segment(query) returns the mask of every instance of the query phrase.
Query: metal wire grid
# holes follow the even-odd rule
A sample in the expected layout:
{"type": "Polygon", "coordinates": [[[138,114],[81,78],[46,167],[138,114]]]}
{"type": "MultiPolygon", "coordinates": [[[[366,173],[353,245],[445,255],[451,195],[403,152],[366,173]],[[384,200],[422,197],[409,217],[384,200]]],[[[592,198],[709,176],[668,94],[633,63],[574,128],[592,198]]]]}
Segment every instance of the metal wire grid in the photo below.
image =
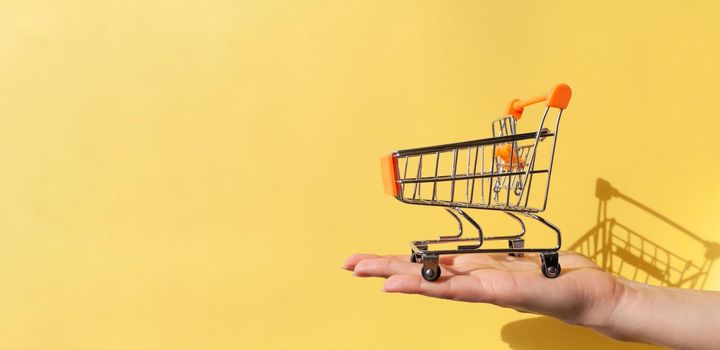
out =
{"type": "MultiPolygon", "coordinates": [[[[401,200],[409,203],[461,207],[523,211],[538,211],[542,209],[528,207],[533,174],[548,173],[548,168],[534,169],[534,161],[536,150],[535,133],[530,133],[531,138],[521,138],[515,137],[508,142],[501,137],[494,138],[497,142],[489,139],[483,144],[404,155],[398,151],[397,161],[398,163],[401,200]],[[509,161],[494,155],[500,147],[510,148],[509,161]]],[[[545,129],[542,138],[554,136],[545,129]]]]}

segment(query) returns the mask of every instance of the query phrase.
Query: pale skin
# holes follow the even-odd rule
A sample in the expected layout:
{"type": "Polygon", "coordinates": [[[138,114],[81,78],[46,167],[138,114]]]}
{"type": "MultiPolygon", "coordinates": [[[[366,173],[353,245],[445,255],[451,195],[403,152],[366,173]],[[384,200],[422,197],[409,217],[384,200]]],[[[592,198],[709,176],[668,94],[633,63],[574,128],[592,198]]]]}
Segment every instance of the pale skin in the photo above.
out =
{"type": "Polygon", "coordinates": [[[420,274],[421,264],[410,262],[408,255],[382,256],[371,254],[355,254],[348,258],[343,267],[360,277],[385,277],[384,291],[394,293],[416,294],[459,301],[489,303],[522,311],[552,316],[568,323],[586,326],[616,339],[643,342],[682,349],[720,349],[720,292],[694,290],[652,286],[627,280],[606,272],[585,256],[570,252],[561,252],[560,259],[562,274],[554,279],[545,278],[540,271],[540,259],[535,253],[521,257],[512,257],[505,254],[473,254],[441,256],[440,261],[442,276],[435,282],[425,281],[420,274]]]}

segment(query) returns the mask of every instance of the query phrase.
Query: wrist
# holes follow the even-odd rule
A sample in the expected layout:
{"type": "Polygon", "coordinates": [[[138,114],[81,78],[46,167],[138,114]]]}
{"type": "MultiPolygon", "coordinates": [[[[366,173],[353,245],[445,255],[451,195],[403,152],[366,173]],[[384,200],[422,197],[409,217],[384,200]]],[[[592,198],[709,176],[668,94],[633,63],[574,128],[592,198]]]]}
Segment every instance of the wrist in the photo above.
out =
{"type": "Polygon", "coordinates": [[[679,331],[673,325],[675,320],[666,318],[669,314],[657,311],[662,310],[668,311],[674,308],[670,304],[674,303],[673,297],[669,295],[668,288],[653,286],[628,280],[617,276],[620,291],[612,310],[602,326],[594,329],[617,340],[626,341],[644,342],[656,344],[667,344],[667,337],[673,338],[673,334],[679,331]]]}
{"type": "Polygon", "coordinates": [[[641,285],[625,279],[621,277],[616,277],[611,297],[599,303],[594,303],[588,313],[594,317],[586,319],[583,325],[615,339],[622,340],[635,340],[634,333],[632,325],[633,321],[633,310],[638,309],[638,302],[644,299],[642,295],[646,292],[643,287],[647,287],[647,285],[641,285]]]}
{"type": "Polygon", "coordinates": [[[720,340],[715,336],[717,328],[720,323],[720,293],[674,288],[653,286],[618,278],[622,290],[612,310],[605,321],[600,326],[592,328],[615,339],[626,341],[638,341],[661,345],[673,348],[702,349],[711,348],[716,349],[720,348],[720,340]]]}

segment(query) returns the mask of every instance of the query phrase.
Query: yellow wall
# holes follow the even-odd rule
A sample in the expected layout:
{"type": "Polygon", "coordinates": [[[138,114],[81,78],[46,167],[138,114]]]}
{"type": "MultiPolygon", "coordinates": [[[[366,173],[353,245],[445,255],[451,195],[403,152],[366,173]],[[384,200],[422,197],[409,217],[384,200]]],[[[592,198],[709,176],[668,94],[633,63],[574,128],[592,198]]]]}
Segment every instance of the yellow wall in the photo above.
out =
{"type": "MultiPolygon", "coordinates": [[[[707,240],[720,242],[720,166],[713,152],[720,147],[720,121],[715,112],[720,90],[718,2],[660,5],[655,2],[599,1],[482,2],[478,1],[1,1],[0,7],[0,349],[218,349],[453,348],[574,348],[580,342],[603,348],[611,341],[551,320],[494,307],[380,293],[382,280],[358,280],[339,268],[346,256],[358,251],[405,253],[410,239],[430,238],[454,227],[439,209],[403,205],[382,194],[377,158],[391,150],[488,136],[490,120],[498,116],[511,98],[537,95],[558,81],[570,84],[575,93],[563,121],[547,217],[561,227],[569,245],[596,224],[595,182],[599,178],[707,240]]],[[[703,262],[704,246],[614,198],[607,213],[694,262],[703,262]]],[[[719,265],[712,272],[704,288],[720,289],[719,265]]]]}

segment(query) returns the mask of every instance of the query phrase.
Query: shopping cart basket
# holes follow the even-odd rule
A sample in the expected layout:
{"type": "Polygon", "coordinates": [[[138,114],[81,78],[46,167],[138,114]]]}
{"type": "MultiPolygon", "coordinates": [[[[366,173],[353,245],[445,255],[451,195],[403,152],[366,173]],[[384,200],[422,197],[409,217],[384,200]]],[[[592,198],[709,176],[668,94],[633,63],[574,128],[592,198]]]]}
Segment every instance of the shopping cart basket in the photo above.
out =
{"type": "Polygon", "coordinates": [[[546,208],[560,119],[571,98],[571,90],[568,85],[560,84],[553,87],[547,94],[524,101],[512,100],[508,108],[506,115],[492,122],[492,138],[395,151],[382,159],[385,192],[408,204],[445,207],[458,223],[459,233],[449,236],[442,236],[434,240],[411,241],[411,262],[422,262],[421,274],[427,281],[435,281],[440,277],[439,256],[445,254],[490,253],[507,253],[520,256],[526,253],[540,253],[542,273],[549,278],[556,278],[560,273],[558,251],[561,246],[561,233],[557,227],[537,214],[546,208]],[[464,209],[480,209],[502,211],[518,223],[521,229],[517,234],[500,236],[485,236],[481,227],[464,209]],[[555,234],[556,243],[554,247],[536,248],[527,248],[523,238],[526,228],[521,216],[536,220],[551,229],[555,234]],[[545,102],[545,108],[536,132],[517,133],[518,122],[527,105],[545,102]],[[483,248],[484,241],[508,240],[508,249],[483,248]],[[477,232],[477,237],[463,237],[462,219],[470,223],[477,232]],[[544,127],[546,119],[551,108],[557,112],[553,131],[544,127]],[[463,241],[456,249],[429,249],[432,245],[463,241]],[[546,162],[540,162],[539,152],[543,146],[550,147],[546,162]]]}

